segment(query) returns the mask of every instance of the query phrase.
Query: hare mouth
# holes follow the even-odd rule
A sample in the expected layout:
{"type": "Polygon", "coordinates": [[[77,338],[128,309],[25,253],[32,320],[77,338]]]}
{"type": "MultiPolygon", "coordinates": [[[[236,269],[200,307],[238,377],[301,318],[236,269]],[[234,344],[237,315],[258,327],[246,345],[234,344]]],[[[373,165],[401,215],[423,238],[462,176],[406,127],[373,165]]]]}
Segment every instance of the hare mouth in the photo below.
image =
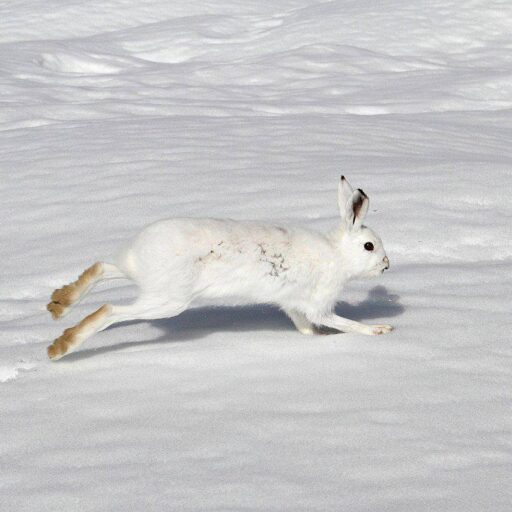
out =
{"type": "Polygon", "coordinates": [[[375,267],[367,273],[367,276],[371,277],[375,277],[383,274],[384,272],[388,267],[386,266],[379,265],[375,267]]]}

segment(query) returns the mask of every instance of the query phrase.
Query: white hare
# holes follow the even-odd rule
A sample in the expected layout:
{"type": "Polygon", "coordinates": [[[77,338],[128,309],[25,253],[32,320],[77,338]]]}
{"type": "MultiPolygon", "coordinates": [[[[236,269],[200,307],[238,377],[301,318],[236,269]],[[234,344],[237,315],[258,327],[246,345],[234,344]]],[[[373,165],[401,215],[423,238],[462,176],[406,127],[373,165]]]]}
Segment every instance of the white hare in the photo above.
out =
{"type": "Polygon", "coordinates": [[[328,235],[296,227],[283,227],[267,223],[226,220],[181,218],[158,221],[143,229],[120,254],[115,265],[108,263],[97,263],[88,269],[74,282],[54,292],[47,307],[54,319],[60,318],[99,281],[120,278],[130,279],[138,285],[140,291],[137,300],[131,305],[118,306],[106,304],[61,335],[48,348],[49,358],[56,360],[76,349],[89,337],[115,323],[138,319],[155,319],[175,316],[192,306],[203,304],[234,305],[264,303],[277,305],[287,314],[302,334],[314,334],[316,326],[371,335],[388,333],[393,328],[388,325],[367,325],[338,316],[333,311],[344,284],[354,278],[376,276],[390,267],[380,237],[362,224],[368,209],[369,199],[361,189],[353,190],[343,175],[339,183],[338,200],[342,224],[328,235]]]}

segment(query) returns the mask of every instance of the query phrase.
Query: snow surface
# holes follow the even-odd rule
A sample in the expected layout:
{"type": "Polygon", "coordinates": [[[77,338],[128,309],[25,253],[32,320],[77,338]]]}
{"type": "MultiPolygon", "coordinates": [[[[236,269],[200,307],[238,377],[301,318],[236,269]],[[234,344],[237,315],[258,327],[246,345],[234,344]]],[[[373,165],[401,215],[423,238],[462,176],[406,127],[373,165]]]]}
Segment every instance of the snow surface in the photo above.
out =
{"type": "Polygon", "coordinates": [[[29,0],[0,3],[0,189],[2,285],[0,291],[0,490],[2,511],[123,511],[127,510],[232,511],[508,511],[512,509],[511,319],[512,221],[512,2],[493,0],[452,1],[292,0],[234,1],[29,0]],[[45,348],[62,330],[107,301],[127,302],[135,291],[122,283],[100,287],[59,324],[44,309],[52,290],[73,279],[93,261],[108,259],[125,239],[150,221],[169,216],[206,216],[281,220],[326,230],[337,223],[336,184],[341,172],[371,196],[369,224],[384,238],[392,269],[379,280],[352,284],[338,309],[349,318],[394,324],[396,331],[380,338],[346,334],[310,338],[297,333],[283,314],[269,306],[191,310],[174,319],[123,324],[98,334],[77,352],[55,364],[46,359],[45,348]]]}

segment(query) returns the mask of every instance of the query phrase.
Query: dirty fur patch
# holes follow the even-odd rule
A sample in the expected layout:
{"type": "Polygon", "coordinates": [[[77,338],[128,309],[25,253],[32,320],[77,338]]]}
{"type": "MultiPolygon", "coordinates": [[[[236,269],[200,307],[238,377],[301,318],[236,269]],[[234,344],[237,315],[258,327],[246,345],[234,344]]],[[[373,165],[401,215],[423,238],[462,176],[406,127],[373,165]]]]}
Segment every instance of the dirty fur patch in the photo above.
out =
{"type": "Polygon", "coordinates": [[[260,261],[270,265],[269,273],[267,274],[273,277],[278,277],[289,270],[289,268],[285,263],[285,258],[282,253],[273,252],[269,252],[267,248],[263,243],[259,243],[258,245],[260,253],[260,261]]]}

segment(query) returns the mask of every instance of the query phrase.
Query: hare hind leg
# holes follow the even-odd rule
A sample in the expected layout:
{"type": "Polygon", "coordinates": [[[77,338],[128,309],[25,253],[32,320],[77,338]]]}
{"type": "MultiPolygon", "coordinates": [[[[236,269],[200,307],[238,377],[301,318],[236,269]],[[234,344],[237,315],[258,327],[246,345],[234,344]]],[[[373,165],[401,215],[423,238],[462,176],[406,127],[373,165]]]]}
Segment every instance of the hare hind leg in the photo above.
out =
{"type": "Polygon", "coordinates": [[[176,316],[186,309],[188,304],[177,305],[179,304],[170,305],[160,302],[156,302],[152,296],[151,301],[140,299],[132,305],[124,306],[116,306],[108,304],[103,305],[96,311],[86,317],[75,326],[67,329],[48,347],[47,352],[50,359],[57,360],[74,351],[85,341],[96,333],[105,329],[111,325],[117,323],[132,320],[146,320],[176,316]]]}
{"type": "Polygon", "coordinates": [[[71,308],[75,304],[88,293],[95,284],[100,281],[110,279],[127,278],[115,265],[102,262],[98,262],[85,270],[75,281],[56,290],[52,293],[51,302],[47,305],[47,309],[51,314],[53,319],[56,320],[64,316],[71,308]]]}

